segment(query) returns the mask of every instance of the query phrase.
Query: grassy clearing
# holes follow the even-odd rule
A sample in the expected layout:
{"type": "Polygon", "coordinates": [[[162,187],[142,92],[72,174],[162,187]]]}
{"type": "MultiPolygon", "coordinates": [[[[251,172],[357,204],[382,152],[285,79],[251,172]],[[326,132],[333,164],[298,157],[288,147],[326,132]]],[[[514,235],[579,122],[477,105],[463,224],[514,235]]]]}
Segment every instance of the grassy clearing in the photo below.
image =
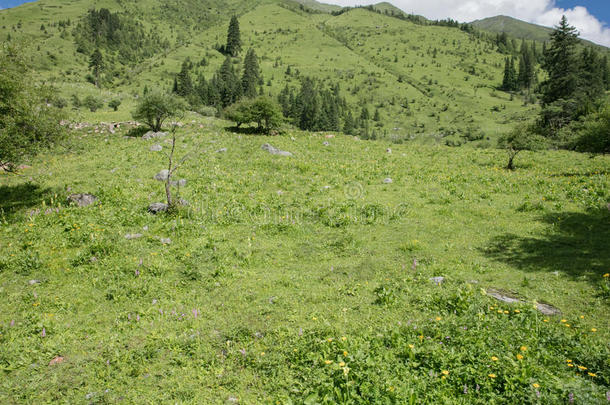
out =
{"type": "Polygon", "coordinates": [[[113,136],[90,128],[75,132],[71,146],[37,158],[20,176],[1,175],[0,301],[0,402],[152,402],[221,403],[234,398],[243,403],[350,403],[357,402],[554,403],[568,401],[571,394],[581,403],[605,403],[610,381],[608,287],[610,225],[608,159],[558,151],[519,155],[516,172],[506,172],[503,151],[403,144],[386,153],[387,143],[297,132],[275,137],[236,135],[223,130],[230,123],[191,116],[182,130],[178,152],[198,152],[176,175],[189,181],[179,192],[192,205],[172,215],[152,216],[145,211],[149,203],[163,200],[162,185],[151,177],[166,166],[159,152],[148,151],[154,141],[124,138],[125,128],[113,136]],[[100,197],[99,204],[84,208],[66,207],[66,194],[87,191],[100,197]],[[482,293],[488,286],[512,292],[527,301],[522,305],[501,304],[482,293]],[[558,317],[545,317],[532,308],[534,301],[551,303],[564,313],[558,317]],[[259,148],[266,142],[295,154],[292,158],[273,156],[259,148]],[[143,233],[142,239],[126,240],[127,233],[143,233]],[[439,287],[428,279],[437,276],[446,277],[439,287]],[[163,245],[158,238],[171,238],[171,244],[163,245]],[[62,363],[48,365],[60,355],[62,363]]]}

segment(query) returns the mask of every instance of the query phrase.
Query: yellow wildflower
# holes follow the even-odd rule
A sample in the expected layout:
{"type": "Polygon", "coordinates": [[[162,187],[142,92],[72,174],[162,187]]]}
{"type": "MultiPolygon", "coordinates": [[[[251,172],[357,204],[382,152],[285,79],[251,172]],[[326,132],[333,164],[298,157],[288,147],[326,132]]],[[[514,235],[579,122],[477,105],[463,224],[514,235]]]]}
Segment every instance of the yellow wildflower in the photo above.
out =
{"type": "Polygon", "coordinates": [[[596,373],[588,372],[588,375],[592,377],[596,377],[598,375],[594,374],[596,373]]]}
{"type": "Polygon", "coordinates": [[[610,277],[610,273],[607,273],[602,276],[605,278],[609,278],[610,277]]]}
{"type": "Polygon", "coordinates": [[[339,363],[339,365],[340,367],[344,367],[345,365],[345,361],[344,363],[343,361],[339,363]]]}
{"type": "Polygon", "coordinates": [[[491,359],[492,361],[496,361],[499,359],[495,356],[492,356],[491,359]]]}
{"type": "Polygon", "coordinates": [[[435,321],[439,321],[443,318],[439,317],[434,318],[437,320],[435,321]]]}
{"type": "Polygon", "coordinates": [[[325,360],[325,364],[328,365],[332,364],[332,360],[325,360]]]}
{"type": "Polygon", "coordinates": [[[586,370],[587,370],[587,368],[583,366],[577,366],[579,370],[583,371],[586,370]]]}
{"type": "Polygon", "coordinates": [[[534,388],[538,388],[541,386],[537,383],[533,383],[535,384],[532,384],[534,388]]]}
{"type": "Polygon", "coordinates": [[[492,378],[492,379],[497,377],[495,374],[491,373],[492,374],[488,374],[488,377],[492,378]]]}
{"type": "Polygon", "coordinates": [[[523,355],[519,354],[517,354],[516,357],[518,360],[522,360],[524,358],[523,355]]]}
{"type": "Polygon", "coordinates": [[[408,345],[410,349],[413,349],[414,347],[414,345],[412,344],[410,344],[408,345]]]}
{"type": "Polygon", "coordinates": [[[527,347],[526,346],[522,346],[521,345],[520,350],[524,352],[527,351],[527,347]]]}
{"type": "Polygon", "coordinates": [[[449,371],[447,370],[442,370],[442,371],[441,373],[446,376],[449,375],[449,371]]]}
{"type": "Polygon", "coordinates": [[[348,352],[347,351],[343,351],[343,356],[347,356],[348,354],[348,352]]]}
{"type": "Polygon", "coordinates": [[[591,328],[591,332],[595,332],[598,330],[595,328],[591,328]]]}

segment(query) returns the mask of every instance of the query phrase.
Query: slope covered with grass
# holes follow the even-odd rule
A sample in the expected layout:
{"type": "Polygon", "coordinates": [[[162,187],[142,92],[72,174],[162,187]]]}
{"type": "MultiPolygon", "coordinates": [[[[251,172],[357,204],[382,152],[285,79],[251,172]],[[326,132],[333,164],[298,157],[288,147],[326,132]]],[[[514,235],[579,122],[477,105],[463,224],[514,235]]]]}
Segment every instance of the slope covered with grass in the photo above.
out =
{"type": "MultiPolygon", "coordinates": [[[[287,83],[298,89],[302,75],[312,76],[329,83],[338,83],[355,117],[359,115],[361,107],[367,106],[372,113],[379,108],[381,118],[372,128],[378,136],[397,141],[419,138],[425,141],[450,136],[453,144],[472,139],[489,145],[498,134],[506,131],[514,121],[532,118],[536,112],[536,106],[524,104],[522,97],[514,97],[494,89],[501,83],[505,55],[496,52],[495,45],[455,28],[417,25],[365,9],[354,9],[337,16],[319,12],[309,13],[291,1],[265,0],[254,2],[233,1],[222,6],[214,2],[201,6],[184,0],[162,6],[153,2],[88,3],[84,0],[68,2],[45,0],[0,12],[3,27],[0,36],[10,35],[13,40],[27,39],[26,49],[41,78],[52,81],[68,101],[73,95],[92,95],[99,91],[85,79],[89,71],[89,56],[78,52],[72,36],[74,28],[88,9],[105,7],[139,23],[162,43],[156,53],[136,63],[127,63],[111,52],[105,52],[107,81],[103,90],[114,94],[98,94],[105,102],[117,96],[124,102],[115,120],[120,120],[133,106],[133,97],[141,93],[144,86],[170,89],[183,61],[188,57],[195,63],[205,58],[207,65],[195,68],[194,79],[201,73],[209,80],[225,58],[215,48],[225,42],[228,19],[234,14],[240,15],[244,49],[253,47],[259,56],[265,82],[264,91],[275,97],[287,83]]],[[[74,114],[88,114],[81,109],[74,114]]],[[[114,115],[109,111],[108,120],[114,115]]]]}
{"type": "Polygon", "coordinates": [[[20,176],[1,175],[0,292],[0,402],[118,402],[265,403],[458,402],[557,403],[574,398],[585,403],[604,403],[609,384],[608,317],[609,219],[608,157],[594,159],[568,152],[527,153],[519,157],[517,172],[504,171],[504,152],[406,144],[389,147],[387,143],[296,132],[277,137],[246,136],[225,132],[226,122],[192,116],[179,132],[178,155],[192,151],[193,157],[176,174],[188,182],[179,192],[191,205],[171,215],[154,216],[145,211],[149,203],[163,200],[163,189],[152,176],[166,166],[162,153],[149,151],[155,141],[168,150],[166,141],[124,138],[125,128],[112,135],[103,127],[78,130],[72,143],[36,159],[20,176]],[[91,192],[100,198],[93,206],[81,208],[66,206],[67,193],[91,192]],[[524,304],[502,304],[484,293],[491,287],[522,299],[524,304]],[[563,312],[558,316],[545,316],[533,308],[534,301],[552,304],[563,312]],[[291,157],[273,156],[260,148],[266,141],[295,155],[291,157]],[[439,286],[430,278],[445,277],[439,286]]]}

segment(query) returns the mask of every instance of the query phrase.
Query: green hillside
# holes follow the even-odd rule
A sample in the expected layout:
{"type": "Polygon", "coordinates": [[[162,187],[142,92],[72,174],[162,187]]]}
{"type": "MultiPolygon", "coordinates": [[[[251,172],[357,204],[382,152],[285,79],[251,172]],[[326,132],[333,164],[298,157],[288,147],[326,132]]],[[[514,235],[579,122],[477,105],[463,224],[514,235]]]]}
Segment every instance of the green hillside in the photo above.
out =
{"type": "Polygon", "coordinates": [[[474,21],[471,24],[480,29],[491,32],[500,33],[504,32],[516,38],[540,41],[540,42],[547,41],[552,30],[551,28],[525,22],[508,16],[496,16],[474,21]]]}
{"type": "Polygon", "coordinates": [[[582,76],[582,93],[563,93],[565,80],[550,80],[558,102],[541,112],[534,88],[547,74],[533,63],[540,59],[539,48],[451,21],[429,21],[400,14],[392,4],[340,9],[310,0],[41,0],[0,13],[0,404],[372,404],[606,404],[610,389],[610,204],[610,155],[605,154],[610,108],[597,112],[592,102],[603,97],[608,77],[594,52],[581,53],[585,63],[554,63],[582,76]],[[548,117],[549,142],[520,124],[548,117]],[[555,131],[566,107],[590,113],[555,131]],[[577,136],[583,151],[599,153],[595,156],[563,149],[577,136]],[[146,116],[145,106],[154,114],[167,112],[163,125],[146,116]],[[280,109],[294,120],[271,125],[280,109]],[[335,125],[305,127],[302,118],[335,125]],[[498,90],[505,75],[513,93],[498,90]],[[237,47],[237,24],[243,47],[237,47]]]}
{"type": "Polygon", "coordinates": [[[610,214],[604,205],[610,196],[609,157],[593,159],[573,152],[555,151],[522,154],[515,172],[503,170],[506,158],[504,151],[391,143],[292,131],[283,136],[245,136],[225,131],[226,122],[189,114],[178,134],[177,154],[193,153],[175,176],[188,180],[179,193],[191,206],[171,215],[151,215],[145,211],[149,203],[164,200],[163,185],[152,177],[166,166],[167,139],[148,140],[126,137],[128,125],[111,134],[103,125],[94,125],[75,131],[73,141],[31,161],[20,177],[0,174],[0,293],[0,403],[62,402],[195,403],[484,403],[488,402],[535,403],[539,394],[547,403],[567,402],[570,395],[586,403],[603,403],[610,383],[608,337],[608,248],[610,214]],[[68,207],[64,200],[69,193],[93,192],[100,200],[88,208],[68,207]],[[523,300],[521,304],[503,303],[484,293],[492,288],[523,300]],[[546,316],[534,309],[535,302],[551,304],[563,311],[560,316],[546,316]],[[291,157],[274,156],[260,148],[264,142],[295,154],[291,157]],[[160,153],[149,150],[157,142],[164,148],[160,153]],[[431,277],[445,277],[437,286],[431,277]]]}
{"type": "MultiPolygon", "coordinates": [[[[530,23],[507,16],[496,16],[474,21],[470,24],[481,30],[494,33],[505,33],[512,37],[521,39],[534,40],[540,42],[548,41],[550,33],[554,30],[551,28],[530,23]]],[[[583,45],[595,47],[598,50],[610,55],[610,49],[606,47],[581,38],[580,40],[583,45]]]]}
{"type": "MultiPolygon", "coordinates": [[[[378,135],[399,141],[416,138],[426,141],[471,132],[471,128],[483,129],[483,141],[507,130],[513,121],[531,118],[536,112],[535,105],[525,106],[521,97],[513,97],[494,89],[501,83],[504,55],[497,53],[493,44],[455,28],[418,25],[364,9],[354,9],[337,16],[324,13],[307,13],[296,2],[275,0],[216,2],[191,2],[184,0],[162,6],[154,2],[102,2],[43,0],[0,12],[1,37],[26,38],[28,44],[37,44],[28,50],[33,64],[44,78],[54,81],[66,99],[73,94],[95,94],[100,92],[85,80],[88,73],[88,55],[77,52],[72,33],[74,26],[90,7],[107,7],[112,11],[119,11],[167,44],[150,57],[132,64],[121,65],[119,57],[109,55],[113,79],[99,94],[106,100],[117,95],[125,99],[120,110],[132,108],[134,96],[142,91],[144,85],[169,88],[184,59],[188,57],[195,61],[205,57],[209,65],[196,68],[209,79],[225,58],[214,48],[225,41],[228,18],[233,14],[239,14],[245,49],[253,47],[259,55],[267,92],[275,96],[287,83],[298,87],[299,77],[284,74],[289,66],[303,75],[312,75],[330,83],[338,82],[356,116],[364,104],[372,111],[380,110],[382,119],[373,129],[378,135]],[[58,26],[68,19],[72,22],[70,26],[58,26]]],[[[105,119],[113,120],[114,113],[107,111],[105,119]]],[[[87,118],[87,112],[80,110],[76,115],[87,118]]],[[[126,111],[119,111],[116,120],[126,115],[126,111]]]]}

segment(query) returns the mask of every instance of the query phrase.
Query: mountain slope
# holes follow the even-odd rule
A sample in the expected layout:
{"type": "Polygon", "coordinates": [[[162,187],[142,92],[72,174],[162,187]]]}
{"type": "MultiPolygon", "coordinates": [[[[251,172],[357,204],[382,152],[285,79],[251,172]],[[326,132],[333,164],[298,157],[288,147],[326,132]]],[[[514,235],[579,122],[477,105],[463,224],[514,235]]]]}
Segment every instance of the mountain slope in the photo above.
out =
{"type": "MultiPolygon", "coordinates": [[[[298,89],[301,76],[313,76],[328,84],[339,84],[355,117],[364,105],[372,112],[379,110],[380,120],[372,124],[376,134],[398,141],[416,138],[437,140],[447,136],[461,134],[481,140],[505,131],[516,121],[534,116],[537,108],[494,88],[501,82],[504,55],[497,53],[495,45],[483,39],[451,27],[423,26],[362,8],[352,9],[338,16],[317,12],[309,13],[296,2],[285,0],[242,0],[198,2],[183,0],[160,4],[151,0],[141,2],[76,0],[43,0],[0,12],[0,36],[24,40],[33,65],[39,72],[41,79],[54,82],[66,99],[91,95],[107,100],[117,96],[124,101],[118,113],[104,109],[94,115],[109,120],[128,117],[137,96],[145,86],[169,89],[183,61],[188,58],[196,62],[205,59],[207,65],[194,67],[194,76],[203,75],[209,80],[226,58],[215,49],[225,41],[228,21],[232,15],[239,15],[244,49],[254,48],[259,56],[265,82],[264,91],[274,97],[287,85],[298,89]],[[106,52],[108,70],[106,87],[100,91],[87,82],[89,55],[77,52],[72,35],[74,28],[87,9],[106,7],[140,24],[167,44],[148,57],[135,63],[123,61],[115,52],[106,52]],[[72,24],[64,26],[68,18],[72,24]]],[[[81,107],[72,113],[78,120],[94,116],[81,107]]],[[[377,7],[394,7],[384,2],[377,7]]]]}

